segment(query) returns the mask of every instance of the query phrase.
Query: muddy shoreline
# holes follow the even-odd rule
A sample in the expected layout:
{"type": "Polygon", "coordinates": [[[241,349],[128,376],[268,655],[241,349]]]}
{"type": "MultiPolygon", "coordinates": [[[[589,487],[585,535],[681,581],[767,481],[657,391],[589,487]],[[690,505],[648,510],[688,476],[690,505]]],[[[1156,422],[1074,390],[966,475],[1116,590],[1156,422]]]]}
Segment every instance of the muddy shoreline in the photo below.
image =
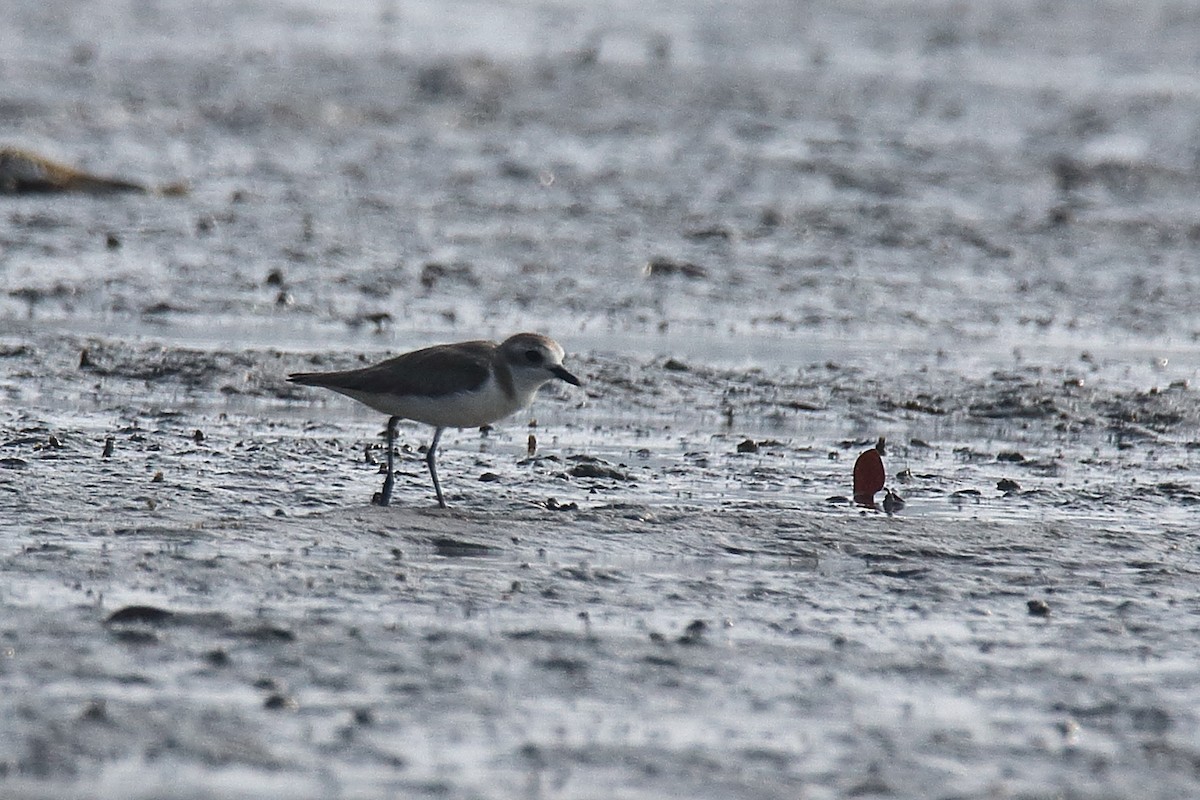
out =
{"type": "Polygon", "coordinates": [[[0,27],[0,144],[139,187],[187,186],[177,194],[0,196],[0,681],[0,794],[7,798],[931,798],[1176,798],[1200,795],[1200,605],[1196,599],[1200,449],[1198,256],[1194,44],[1200,16],[1178,3],[866,3],[457,3],[118,4],[17,0],[0,27]],[[584,388],[555,387],[491,431],[447,431],[438,463],[450,510],[436,511],[421,453],[430,431],[401,426],[395,508],[375,509],[384,419],[345,400],[286,384],[288,372],[355,365],[421,346],[530,329],[560,340],[584,388]],[[908,501],[896,517],[849,506],[854,458],[885,435],[887,482],[908,501]]]}

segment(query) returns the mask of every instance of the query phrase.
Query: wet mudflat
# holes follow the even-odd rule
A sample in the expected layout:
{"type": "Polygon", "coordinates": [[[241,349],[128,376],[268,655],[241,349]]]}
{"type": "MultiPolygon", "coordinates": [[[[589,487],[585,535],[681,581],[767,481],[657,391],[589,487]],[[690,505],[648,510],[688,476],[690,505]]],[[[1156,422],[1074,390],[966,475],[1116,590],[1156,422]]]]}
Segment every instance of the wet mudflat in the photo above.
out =
{"type": "Polygon", "coordinates": [[[528,798],[659,797],[1176,798],[1200,794],[1200,534],[1196,197],[1194,11],[1175,4],[867,4],[492,5],[407,3],[338,10],[320,3],[87,6],[18,1],[0,35],[0,131],[6,144],[147,186],[188,183],[186,195],[0,197],[0,687],[0,795],[31,798],[374,797],[528,798]],[[492,431],[447,431],[438,463],[450,510],[436,510],[421,453],[430,431],[403,425],[394,508],[375,508],[384,420],[345,399],[285,383],[288,371],[346,367],[424,344],[537,329],[562,341],[584,388],[556,387],[492,431]],[[854,457],[886,435],[888,484],[908,501],[897,517],[848,505],[854,457]]]}

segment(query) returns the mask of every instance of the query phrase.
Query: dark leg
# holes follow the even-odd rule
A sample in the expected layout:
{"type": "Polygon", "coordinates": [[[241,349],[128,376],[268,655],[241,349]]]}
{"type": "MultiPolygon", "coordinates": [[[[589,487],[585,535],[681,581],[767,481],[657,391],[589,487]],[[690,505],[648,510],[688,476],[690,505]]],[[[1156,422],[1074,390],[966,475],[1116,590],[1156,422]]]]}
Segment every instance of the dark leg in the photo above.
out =
{"type": "Polygon", "coordinates": [[[394,471],[393,456],[396,427],[401,417],[397,416],[393,416],[388,419],[387,430],[386,459],[387,472],[381,493],[378,496],[378,505],[383,506],[389,505],[394,483],[394,471]]]}
{"type": "Polygon", "coordinates": [[[447,508],[440,486],[437,474],[435,460],[435,456],[439,441],[444,428],[437,426],[432,441],[428,448],[426,460],[432,479],[438,502],[440,508],[447,508]]]}

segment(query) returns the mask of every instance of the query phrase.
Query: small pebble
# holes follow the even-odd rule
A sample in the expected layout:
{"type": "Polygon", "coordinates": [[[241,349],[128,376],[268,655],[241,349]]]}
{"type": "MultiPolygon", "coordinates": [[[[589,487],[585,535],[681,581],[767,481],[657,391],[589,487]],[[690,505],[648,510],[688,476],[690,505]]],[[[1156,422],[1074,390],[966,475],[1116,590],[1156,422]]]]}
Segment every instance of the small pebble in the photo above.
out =
{"type": "Polygon", "coordinates": [[[1026,602],[1029,616],[1046,617],[1050,616],[1051,611],[1049,606],[1044,600],[1038,599],[1032,599],[1026,602]]]}
{"type": "Polygon", "coordinates": [[[905,502],[902,497],[890,489],[887,489],[882,503],[885,513],[890,516],[896,514],[904,508],[905,502]]]}
{"type": "Polygon", "coordinates": [[[697,619],[692,621],[685,629],[684,634],[676,641],[680,644],[692,645],[701,643],[704,635],[708,631],[709,627],[707,623],[702,620],[697,619]]]}
{"type": "Polygon", "coordinates": [[[216,648],[208,651],[204,655],[204,660],[210,665],[216,667],[224,667],[231,663],[230,657],[227,651],[222,648],[216,648]]]}
{"type": "Polygon", "coordinates": [[[271,710],[296,710],[299,706],[298,702],[293,698],[277,692],[269,695],[264,701],[264,708],[271,710]]]}
{"type": "Polygon", "coordinates": [[[81,720],[93,722],[103,722],[108,720],[106,705],[106,701],[102,699],[93,699],[85,705],[80,715],[81,720]]]}

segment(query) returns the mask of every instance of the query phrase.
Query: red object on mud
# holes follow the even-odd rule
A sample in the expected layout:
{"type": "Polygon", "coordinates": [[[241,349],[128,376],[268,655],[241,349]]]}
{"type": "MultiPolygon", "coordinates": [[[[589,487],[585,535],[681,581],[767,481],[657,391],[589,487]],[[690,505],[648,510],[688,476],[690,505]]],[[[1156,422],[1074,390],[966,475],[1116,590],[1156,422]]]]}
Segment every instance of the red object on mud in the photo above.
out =
{"type": "Polygon", "coordinates": [[[874,497],[877,492],[881,491],[884,487],[886,476],[881,456],[878,448],[872,448],[863,452],[856,461],[853,472],[854,488],[854,500],[856,504],[871,508],[876,508],[874,497]]]}

